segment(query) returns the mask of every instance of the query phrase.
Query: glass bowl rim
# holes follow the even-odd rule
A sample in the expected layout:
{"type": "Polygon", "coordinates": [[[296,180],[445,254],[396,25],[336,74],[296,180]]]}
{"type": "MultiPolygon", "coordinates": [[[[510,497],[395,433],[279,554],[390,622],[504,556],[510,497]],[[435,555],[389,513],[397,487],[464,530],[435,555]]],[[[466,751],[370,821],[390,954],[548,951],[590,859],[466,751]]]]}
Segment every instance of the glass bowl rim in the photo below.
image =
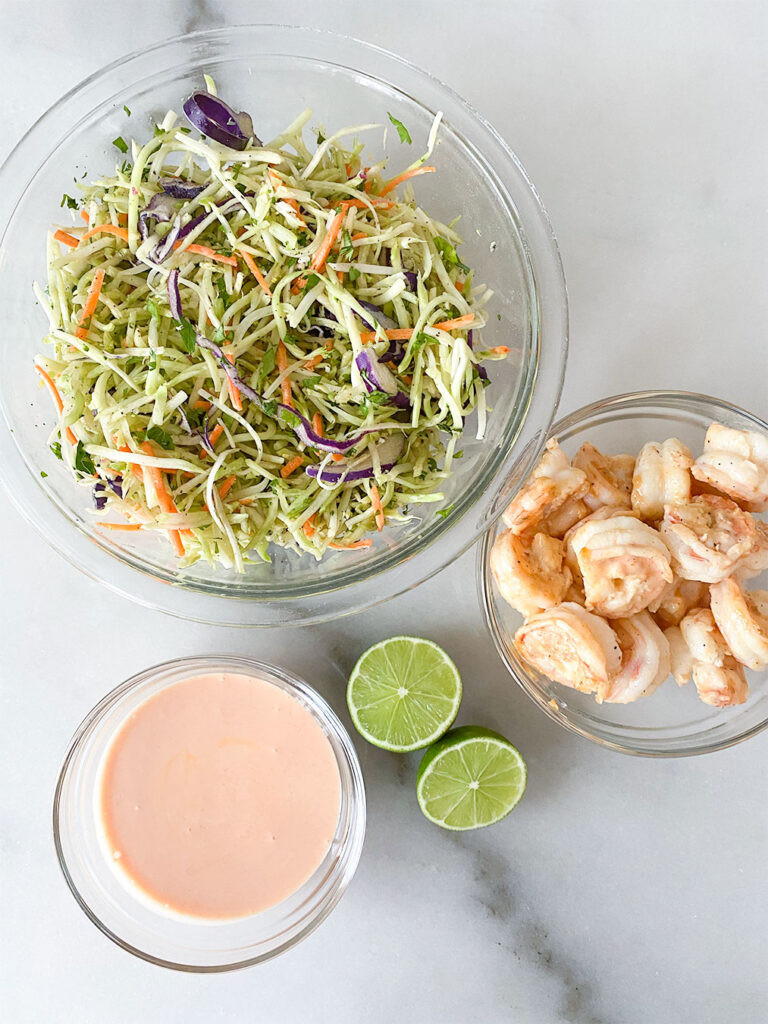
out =
{"type": "MultiPolygon", "coordinates": [[[[52,803],[52,832],[58,866],[76,903],[95,927],[119,948],[146,962],[183,973],[206,974],[234,971],[266,962],[293,948],[318,928],[334,910],[354,878],[362,853],[366,831],[367,807],[365,784],[360,761],[348,731],[328,701],[302,678],[282,667],[243,655],[213,653],[172,658],[140,670],[111,689],[87,712],[73,733],[61,762],[52,803]],[[140,686],[174,670],[185,671],[188,677],[197,672],[212,672],[222,668],[257,675],[262,672],[281,681],[285,692],[310,706],[312,713],[332,735],[340,749],[333,754],[338,764],[342,760],[349,774],[347,790],[340,770],[341,797],[349,802],[350,826],[332,869],[320,887],[312,909],[302,927],[272,948],[257,955],[223,964],[185,964],[149,953],[124,939],[101,919],[80,890],[70,871],[62,840],[62,800],[65,784],[83,746],[94,733],[107,713],[140,686]]],[[[155,693],[184,680],[167,681],[155,693]]]]}
{"type": "MultiPolygon", "coordinates": [[[[406,543],[383,551],[372,564],[345,567],[329,585],[286,584],[286,593],[238,593],[237,580],[227,593],[227,581],[215,587],[165,575],[133,553],[116,550],[105,539],[91,534],[34,477],[23,494],[20,488],[6,487],[17,507],[50,544],[74,566],[110,589],[139,603],[187,619],[229,625],[268,626],[318,623],[377,605],[421,583],[458,558],[478,540],[486,523],[469,522],[470,513],[488,518],[487,503],[494,475],[503,471],[505,457],[500,453],[456,498],[460,514],[406,543]],[[44,499],[49,517],[36,514],[44,499]],[[56,523],[57,536],[51,532],[51,521],[56,523]]],[[[519,443],[512,446],[528,452],[528,445],[520,442],[533,431],[543,444],[544,432],[552,422],[563,387],[568,348],[567,290],[558,245],[540,197],[517,156],[502,137],[476,109],[437,77],[383,47],[348,35],[311,27],[274,23],[250,23],[176,35],[124,55],[93,72],[63,95],[27,130],[0,167],[0,176],[16,169],[27,145],[35,145],[51,120],[71,101],[80,100],[90,85],[107,83],[111,74],[127,65],[145,60],[148,54],[191,42],[220,41],[244,30],[261,33],[273,31],[298,39],[325,38],[338,46],[376,53],[385,64],[384,70],[366,71],[367,76],[429,110],[393,72],[393,68],[414,77],[439,95],[497,147],[505,163],[489,162],[459,128],[453,130],[457,138],[481,163],[488,180],[502,184],[505,220],[518,211],[519,204],[529,204],[522,217],[513,219],[522,245],[535,326],[533,347],[521,376],[517,419],[507,417],[506,434],[513,429],[519,443]],[[554,324],[542,334],[540,278],[546,279],[547,316],[554,324]]],[[[4,236],[17,205],[30,188],[40,167],[52,158],[64,136],[55,132],[53,145],[47,140],[40,162],[32,161],[35,173],[19,175],[24,185],[5,205],[0,221],[4,236]]],[[[13,442],[5,444],[4,477],[8,485],[29,463],[13,442]]],[[[345,57],[344,69],[360,72],[359,60],[345,57]]],[[[104,103],[104,98],[87,98],[89,112],[104,103]]]]}
{"type": "MultiPolygon", "coordinates": [[[[763,720],[735,736],[685,749],[676,748],[660,751],[645,750],[602,737],[579,725],[568,716],[554,710],[547,701],[540,700],[512,663],[507,653],[494,609],[493,583],[489,569],[489,557],[493,527],[486,531],[478,545],[475,566],[476,586],[486,628],[492,637],[496,651],[510,676],[536,707],[561,727],[602,747],[625,755],[655,759],[679,758],[697,756],[730,748],[764,731],[768,726],[768,712],[763,720]]],[[[613,411],[615,415],[605,418],[603,422],[620,419],[622,411],[656,405],[678,408],[674,403],[684,401],[707,410],[715,409],[733,413],[752,421],[755,427],[768,434],[768,423],[755,414],[729,401],[701,393],[674,389],[650,389],[618,394],[586,404],[563,417],[553,424],[547,438],[558,437],[568,430],[577,435],[576,428],[603,411],[613,411]]]]}

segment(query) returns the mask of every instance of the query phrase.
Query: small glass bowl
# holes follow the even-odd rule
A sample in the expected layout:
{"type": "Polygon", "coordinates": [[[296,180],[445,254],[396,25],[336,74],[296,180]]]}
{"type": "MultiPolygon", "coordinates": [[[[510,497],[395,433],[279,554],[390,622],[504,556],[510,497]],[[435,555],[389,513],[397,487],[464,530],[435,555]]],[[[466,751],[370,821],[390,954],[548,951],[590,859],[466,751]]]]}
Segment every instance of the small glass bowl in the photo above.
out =
{"type": "MultiPolygon", "coordinates": [[[[511,676],[540,709],[560,725],[605,747],[622,753],[653,757],[689,756],[724,749],[760,732],[768,726],[768,672],[746,671],[751,694],[745,704],[719,710],[699,701],[692,681],[680,688],[669,679],[653,696],[626,705],[595,702],[594,697],[557,684],[524,663],[513,646],[513,637],[523,618],[499,596],[488,562],[492,545],[504,526],[499,522],[487,533],[479,547],[477,570],[480,598],[494,643],[511,676]]],[[[699,394],[672,390],[629,393],[590,404],[559,420],[550,431],[570,457],[586,441],[607,453],[629,452],[635,455],[646,442],[676,436],[687,444],[695,456],[702,450],[706,429],[714,420],[735,428],[768,433],[768,422],[727,402],[699,394]]],[[[526,470],[515,470],[508,484],[505,500],[509,501],[528,475],[526,470]]],[[[750,589],[765,587],[764,577],[748,581],[750,589]]]]}
{"type": "Polygon", "coordinates": [[[53,833],[59,863],[73,896],[93,923],[109,938],[124,949],[153,964],[189,972],[221,972],[260,963],[288,950],[312,932],[333,910],[352,879],[362,851],[366,816],[364,783],[358,758],[347,732],[327,702],[306,683],[282,669],[238,656],[212,656],[177,659],[152,667],[127,680],[102,699],[85,718],[72,739],[57,782],[53,810],[53,833]],[[311,877],[291,897],[257,915],[235,920],[201,920],[168,916],[150,902],[134,897],[108,860],[101,839],[97,795],[102,760],[114,736],[129,714],[154,693],[197,674],[231,671],[268,681],[299,701],[312,714],[325,733],[334,752],[340,776],[341,798],[337,829],[326,856],[311,877]]]}
{"type": "MultiPolygon", "coordinates": [[[[476,541],[493,521],[497,485],[523,448],[532,465],[554,416],[562,385],[567,346],[567,300],[560,258],[550,224],[535,189],[511,149],[482,117],[439,80],[383,49],[333,33],[290,26],[242,25],[173,38],[129,55],[95,73],[62,98],[32,127],[0,169],[0,303],[4,311],[0,340],[0,470],[12,499],[53,548],[91,577],[142,604],[187,618],[220,624],[267,626],[323,621],[366,608],[413,587],[446,566],[476,541]],[[72,192],[72,175],[111,173],[120,156],[111,141],[117,136],[149,136],[155,123],[201,85],[204,72],[214,75],[222,95],[252,113],[260,136],[269,140],[306,107],[314,109],[313,126],[341,127],[398,118],[409,127],[416,147],[426,141],[437,110],[444,113],[435,160],[440,172],[418,180],[418,200],[445,223],[459,216],[466,241],[461,253],[494,292],[482,346],[506,345],[509,356],[490,365],[489,414],[485,439],[476,440],[476,419],[468,419],[461,446],[464,452],[442,490],[451,515],[414,514],[407,523],[374,535],[369,550],[327,552],[321,561],[278,548],[269,564],[256,559],[242,575],[201,562],[181,569],[165,537],[97,530],[90,487],[78,486],[49,452],[49,434],[55,421],[50,397],[33,372],[34,354],[45,350],[46,317],[36,307],[31,283],[46,280],[45,239],[52,220],[69,221],[70,212],[60,210],[62,191],[72,192]]],[[[388,134],[365,132],[366,146],[398,168],[414,159],[390,125],[388,134]]]]}

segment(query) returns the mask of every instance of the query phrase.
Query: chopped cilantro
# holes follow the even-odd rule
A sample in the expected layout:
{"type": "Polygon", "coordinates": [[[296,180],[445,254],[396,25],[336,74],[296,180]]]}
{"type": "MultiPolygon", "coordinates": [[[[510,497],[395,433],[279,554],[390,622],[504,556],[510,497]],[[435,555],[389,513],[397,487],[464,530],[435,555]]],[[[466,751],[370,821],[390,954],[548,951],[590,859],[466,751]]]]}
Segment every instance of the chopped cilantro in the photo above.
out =
{"type": "Polygon", "coordinates": [[[44,471],[40,471],[40,474],[41,478],[47,478],[48,474],[44,471]]]}
{"type": "Polygon", "coordinates": [[[223,327],[217,327],[214,332],[212,340],[217,344],[220,344],[231,340],[231,332],[226,331],[223,327]]]}
{"type": "Polygon", "coordinates": [[[178,131],[186,135],[191,134],[191,130],[189,127],[183,126],[176,129],[178,130],[178,131]]]}
{"type": "Polygon", "coordinates": [[[225,309],[228,308],[231,303],[231,297],[227,291],[224,279],[223,277],[219,277],[217,281],[217,289],[218,295],[222,302],[225,309]]]}
{"type": "Polygon", "coordinates": [[[120,167],[121,173],[125,175],[129,175],[132,170],[132,164],[128,161],[123,161],[120,167]]]}
{"type": "Polygon", "coordinates": [[[262,408],[264,413],[269,416],[273,417],[277,415],[277,404],[276,400],[264,400],[262,408]]]}
{"type": "Polygon", "coordinates": [[[453,458],[456,459],[460,459],[464,456],[464,452],[463,449],[461,449],[455,452],[454,453],[453,458]]]}
{"type": "Polygon", "coordinates": [[[113,140],[112,144],[120,151],[125,154],[128,150],[128,146],[124,139],[120,136],[119,136],[113,140]]]}
{"type": "Polygon", "coordinates": [[[427,461],[427,467],[429,471],[433,472],[437,471],[438,467],[437,461],[433,457],[429,457],[427,461]]]}
{"type": "Polygon", "coordinates": [[[77,200],[65,193],[63,194],[60,206],[63,207],[65,206],[70,209],[78,209],[79,204],[77,200]]]}
{"type": "Polygon", "coordinates": [[[311,274],[306,278],[306,283],[302,291],[302,295],[306,295],[309,291],[317,285],[320,279],[317,274],[311,274]]]}
{"type": "Polygon", "coordinates": [[[49,447],[53,454],[60,460],[62,460],[63,456],[62,457],[61,442],[52,442],[49,447]]]}
{"type": "Polygon", "coordinates": [[[197,344],[195,328],[185,317],[180,320],[176,320],[175,322],[180,334],[182,343],[186,351],[190,354],[194,352],[197,344]]]}
{"type": "Polygon", "coordinates": [[[127,107],[128,106],[124,104],[123,109],[127,116],[130,117],[131,115],[131,110],[127,107]]]}
{"type": "Polygon", "coordinates": [[[161,315],[157,304],[155,300],[151,297],[149,297],[146,302],[146,307],[152,318],[159,320],[161,315]]]}
{"type": "Polygon", "coordinates": [[[168,433],[159,426],[153,424],[143,433],[142,440],[154,440],[159,446],[165,450],[173,450],[175,446],[173,441],[168,433]]]}
{"type": "Polygon", "coordinates": [[[366,396],[368,403],[375,406],[379,406],[386,403],[390,400],[391,396],[385,392],[379,390],[375,390],[366,396]]]}
{"type": "Polygon", "coordinates": [[[301,384],[306,388],[313,389],[318,384],[322,381],[322,376],[318,374],[313,374],[315,375],[310,375],[302,379],[301,384]]]}
{"type": "Polygon", "coordinates": [[[355,266],[351,266],[348,273],[349,279],[352,283],[356,282],[360,276],[360,270],[355,266]]]}
{"type": "Polygon", "coordinates": [[[75,454],[74,464],[76,470],[84,474],[90,475],[94,475],[96,471],[91,457],[86,451],[81,441],[78,441],[75,454]]]}
{"type": "Polygon", "coordinates": [[[344,259],[352,258],[354,254],[354,248],[349,232],[345,229],[342,234],[342,244],[340,248],[340,256],[344,259]]]}
{"type": "Polygon", "coordinates": [[[258,376],[260,382],[267,378],[273,371],[275,367],[276,355],[276,346],[270,345],[266,350],[262,359],[258,376]]]}
{"type": "Polygon", "coordinates": [[[438,510],[436,514],[443,518],[447,518],[454,508],[456,504],[452,504],[444,509],[438,510]]]}
{"type": "Polygon", "coordinates": [[[154,127],[153,137],[157,137],[165,134],[165,130],[158,124],[155,124],[154,127]]]}
{"type": "Polygon", "coordinates": [[[389,120],[395,127],[402,143],[412,144],[412,140],[408,131],[401,121],[396,118],[390,113],[388,113],[389,120]]]}
{"type": "Polygon", "coordinates": [[[323,133],[322,130],[318,130],[317,135],[317,145],[319,146],[327,140],[323,133]]]}
{"type": "Polygon", "coordinates": [[[434,243],[444,262],[449,265],[456,266],[465,273],[469,273],[470,269],[459,258],[454,246],[445,239],[439,236],[434,239],[434,243]]]}

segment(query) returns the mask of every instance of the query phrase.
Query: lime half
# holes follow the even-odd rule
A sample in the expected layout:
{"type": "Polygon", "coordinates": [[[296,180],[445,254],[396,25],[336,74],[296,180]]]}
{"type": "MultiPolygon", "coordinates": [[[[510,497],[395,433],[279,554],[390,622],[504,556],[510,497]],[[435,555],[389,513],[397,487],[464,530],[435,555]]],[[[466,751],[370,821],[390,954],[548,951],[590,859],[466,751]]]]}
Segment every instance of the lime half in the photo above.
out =
{"type": "Polygon", "coordinates": [[[368,649],[359,659],[350,676],[347,692],[347,702],[354,725],[363,737],[374,745],[393,752],[406,752],[425,747],[445,733],[456,717],[462,694],[461,680],[455,665],[437,644],[421,638],[401,636],[385,640],[368,649]]]}
{"type": "Polygon", "coordinates": [[[525,791],[526,781],[526,764],[517,749],[501,735],[482,727],[468,726],[451,730],[425,753],[418,770],[417,797],[421,810],[428,819],[439,826],[453,830],[468,830],[493,824],[507,815],[517,804],[525,791]]]}

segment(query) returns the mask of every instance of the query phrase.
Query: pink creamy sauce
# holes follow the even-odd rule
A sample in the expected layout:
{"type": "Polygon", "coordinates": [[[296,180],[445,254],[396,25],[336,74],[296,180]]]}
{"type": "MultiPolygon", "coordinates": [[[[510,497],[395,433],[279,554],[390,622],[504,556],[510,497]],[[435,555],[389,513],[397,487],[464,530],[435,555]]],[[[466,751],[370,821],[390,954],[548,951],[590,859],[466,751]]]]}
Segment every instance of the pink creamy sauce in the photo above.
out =
{"type": "Polygon", "coordinates": [[[245,675],[217,673],[186,679],[155,694],[134,711],[115,736],[105,758],[100,796],[101,812],[107,846],[116,865],[144,893],[174,912],[208,918],[242,918],[276,905],[300,888],[322,862],[335,833],[340,811],[340,777],[334,752],[321,726],[303,705],[273,684],[245,675]]]}

